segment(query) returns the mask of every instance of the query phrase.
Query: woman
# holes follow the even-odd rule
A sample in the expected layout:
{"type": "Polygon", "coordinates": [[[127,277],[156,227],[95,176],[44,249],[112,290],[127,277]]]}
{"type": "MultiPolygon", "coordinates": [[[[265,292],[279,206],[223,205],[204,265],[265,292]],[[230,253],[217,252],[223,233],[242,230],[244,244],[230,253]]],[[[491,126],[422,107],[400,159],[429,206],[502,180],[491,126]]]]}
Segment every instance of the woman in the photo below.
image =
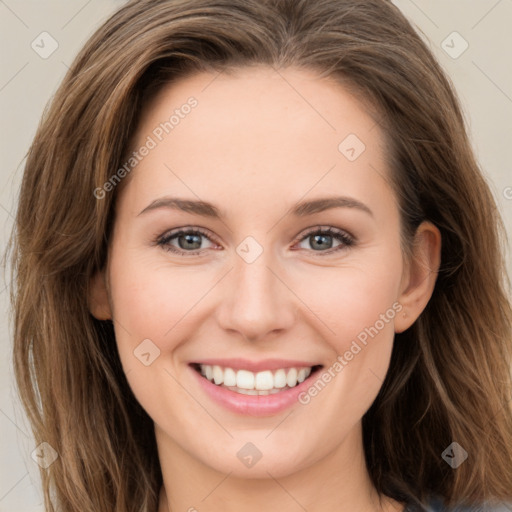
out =
{"type": "Polygon", "coordinates": [[[127,3],[96,32],[76,59],[38,130],[27,160],[13,240],[16,377],[37,441],[47,443],[57,455],[42,473],[47,510],[102,511],[359,510],[438,510],[484,506],[501,511],[512,498],[511,311],[500,244],[501,220],[470,147],[458,100],[433,56],[397,8],[387,1],[281,0],[141,0],[127,3]]]}

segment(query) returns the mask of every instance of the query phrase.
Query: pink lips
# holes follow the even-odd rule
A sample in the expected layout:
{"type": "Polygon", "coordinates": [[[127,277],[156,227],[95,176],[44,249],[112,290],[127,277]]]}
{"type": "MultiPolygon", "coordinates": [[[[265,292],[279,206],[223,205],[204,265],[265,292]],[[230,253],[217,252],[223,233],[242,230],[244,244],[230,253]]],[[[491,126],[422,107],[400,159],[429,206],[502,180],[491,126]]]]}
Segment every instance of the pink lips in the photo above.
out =
{"type": "MultiPolygon", "coordinates": [[[[311,383],[311,376],[317,374],[314,372],[301,383],[291,389],[268,395],[248,395],[237,393],[226,388],[215,384],[203,377],[194,367],[190,366],[191,371],[206,394],[215,402],[233,412],[250,416],[267,416],[279,413],[298,402],[298,395],[303,391],[307,390],[311,383]]],[[[235,369],[246,369],[253,372],[293,367],[305,367],[318,366],[302,361],[280,360],[268,360],[255,362],[239,359],[211,359],[198,362],[196,364],[218,365],[222,367],[229,367],[235,369]]]]}

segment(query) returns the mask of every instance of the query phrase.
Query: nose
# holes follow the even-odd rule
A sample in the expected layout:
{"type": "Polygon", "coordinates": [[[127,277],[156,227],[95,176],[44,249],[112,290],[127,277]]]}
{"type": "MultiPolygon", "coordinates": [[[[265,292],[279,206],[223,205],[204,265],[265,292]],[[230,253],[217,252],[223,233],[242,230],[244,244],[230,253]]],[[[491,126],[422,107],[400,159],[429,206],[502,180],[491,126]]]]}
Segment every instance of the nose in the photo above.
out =
{"type": "Polygon", "coordinates": [[[249,341],[257,341],[282,334],[295,323],[298,306],[296,297],[287,285],[284,270],[271,259],[270,251],[264,251],[256,260],[250,263],[235,254],[234,267],[220,291],[222,297],[217,309],[217,319],[220,326],[224,330],[238,333],[249,341]]]}

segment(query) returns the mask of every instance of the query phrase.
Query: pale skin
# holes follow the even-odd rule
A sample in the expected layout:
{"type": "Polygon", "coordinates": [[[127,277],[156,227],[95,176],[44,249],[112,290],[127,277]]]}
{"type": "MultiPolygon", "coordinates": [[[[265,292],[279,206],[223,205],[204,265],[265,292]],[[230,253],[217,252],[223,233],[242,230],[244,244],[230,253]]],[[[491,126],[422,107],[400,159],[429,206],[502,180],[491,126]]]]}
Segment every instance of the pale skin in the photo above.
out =
{"type": "Polygon", "coordinates": [[[134,150],[143,145],[154,129],[193,95],[199,104],[143,158],[126,181],[116,203],[117,212],[105,271],[93,276],[90,308],[98,319],[113,319],[121,361],[132,390],[153,421],[164,480],[158,512],[197,510],[201,512],[268,511],[301,512],[403,511],[403,505],[377,493],[371,483],[364,460],[360,420],[375,399],[388,369],[394,334],[408,329],[423,311],[432,294],[440,261],[441,236],[438,229],[426,221],[418,228],[413,260],[406,261],[400,245],[400,217],[384,156],[386,147],[380,127],[358,101],[339,85],[312,72],[290,68],[278,71],[261,66],[226,74],[196,74],[164,88],[145,109],[133,143],[134,150]],[[327,370],[365,327],[371,326],[397,302],[402,308],[307,406],[299,403],[280,413],[257,418],[235,413],[211,401],[193,377],[188,362],[208,357],[279,358],[320,362],[327,370]],[[156,199],[169,197],[210,202],[225,216],[220,219],[164,207],[142,211],[156,199]],[[299,217],[289,212],[297,203],[335,196],[349,197],[368,207],[341,206],[299,217]],[[166,243],[182,253],[172,253],[154,240],[177,228],[200,228],[206,232],[193,247],[176,237],[166,243]],[[134,356],[134,349],[147,338],[160,349],[160,355],[147,367],[134,356]],[[356,134],[367,148],[352,162],[337,147],[350,134],[356,134]],[[256,260],[248,264],[235,250],[250,235],[264,250],[256,260]],[[331,234],[325,236],[323,249],[313,242],[314,228],[330,227],[356,239],[350,246],[331,234]],[[258,463],[248,469],[236,454],[249,441],[263,454],[258,463]]]}

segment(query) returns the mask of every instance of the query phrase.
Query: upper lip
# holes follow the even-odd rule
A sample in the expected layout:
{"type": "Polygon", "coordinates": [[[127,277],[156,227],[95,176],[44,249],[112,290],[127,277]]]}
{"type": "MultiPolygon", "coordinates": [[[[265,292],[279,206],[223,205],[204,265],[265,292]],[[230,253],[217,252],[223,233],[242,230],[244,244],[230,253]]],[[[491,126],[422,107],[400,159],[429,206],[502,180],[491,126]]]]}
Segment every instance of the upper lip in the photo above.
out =
{"type": "Polygon", "coordinates": [[[297,368],[304,367],[309,367],[320,366],[320,363],[315,363],[297,360],[281,359],[268,359],[257,361],[241,358],[235,358],[223,359],[215,358],[213,359],[204,359],[191,362],[190,364],[215,366],[215,365],[226,368],[227,367],[236,370],[246,370],[254,372],[269,370],[285,369],[293,367],[297,368]]]}

